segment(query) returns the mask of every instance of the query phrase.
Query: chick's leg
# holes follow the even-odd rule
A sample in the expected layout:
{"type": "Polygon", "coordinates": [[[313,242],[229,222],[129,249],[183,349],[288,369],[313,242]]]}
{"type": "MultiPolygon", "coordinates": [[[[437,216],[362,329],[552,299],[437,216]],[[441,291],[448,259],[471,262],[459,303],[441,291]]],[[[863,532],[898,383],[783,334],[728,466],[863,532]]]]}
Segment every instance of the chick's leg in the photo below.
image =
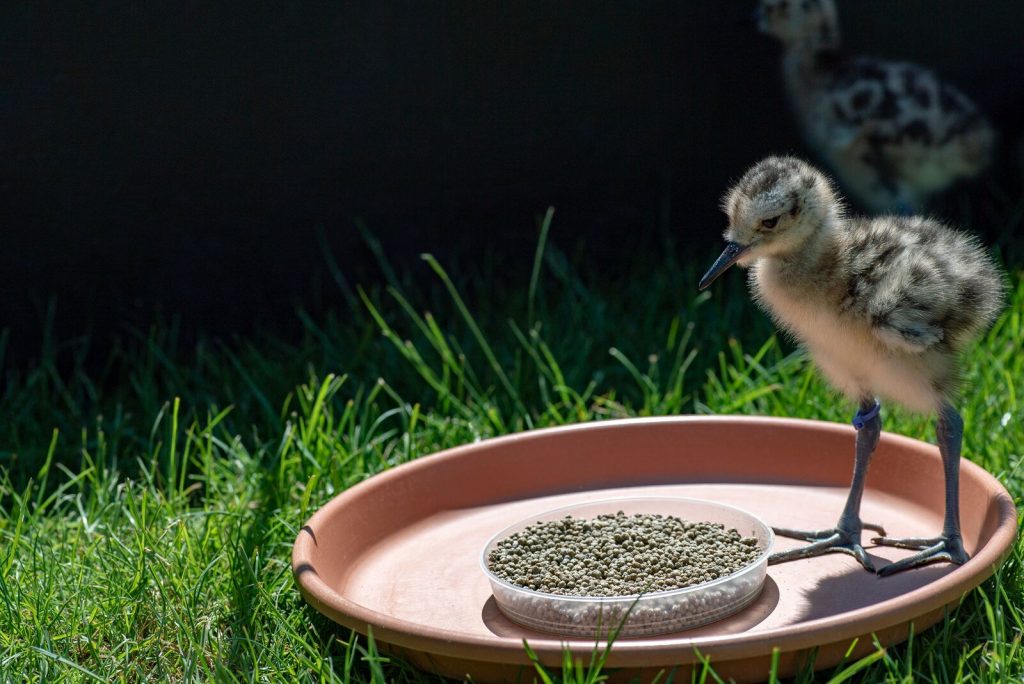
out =
{"type": "Polygon", "coordinates": [[[815,531],[803,531],[784,528],[773,528],[777,535],[805,540],[811,543],[803,547],[773,554],[768,558],[771,564],[836,552],[849,554],[855,557],[865,569],[874,572],[874,566],[860,542],[862,529],[866,528],[884,535],[885,531],[881,526],[861,522],[859,512],[869,463],[878,442],[881,430],[880,405],[873,399],[863,399],[853,424],[857,427],[855,462],[852,482],[844,509],[835,528],[815,531]]]}
{"type": "Polygon", "coordinates": [[[958,480],[963,431],[963,422],[958,412],[948,404],[943,404],[940,410],[936,429],[945,478],[945,514],[942,534],[934,538],[907,538],[899,539],[882,536],[872,539],[875,544],[920,550],[920,552],[885,566],[878,571],[879,575],[885,576],[907,569],[935,562],[950,562],[961,565],[969,559],[963,545],[959,519],[959,485],[958,480]]]}

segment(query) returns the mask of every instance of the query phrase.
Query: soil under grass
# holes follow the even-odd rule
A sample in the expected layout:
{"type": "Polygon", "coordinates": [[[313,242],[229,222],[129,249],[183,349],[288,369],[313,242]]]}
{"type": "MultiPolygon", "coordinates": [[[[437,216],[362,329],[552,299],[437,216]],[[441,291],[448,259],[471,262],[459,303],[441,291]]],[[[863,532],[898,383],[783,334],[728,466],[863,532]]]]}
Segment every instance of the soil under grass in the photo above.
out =
{"type": "MultiPolygon", "coordinates": [[[[49,343],[31,370],[6,369],[0,430],[0,681],[437,681],[377,652],[372,641],[329,623],[300,599],[290,572],[290,546],[303,520],[330,497],[375,473],[438,449],[527,428],[627,416],[714,412],[790,416],[845,421],[854,409],[827,388],[800,354],[779,343],[749,301],[737,276],[709,295],[695,293],[696,272],[673,261],[640,265],[616,278],[576,272],[563,254],[550,247],[539,254],[530,283],[502,284],[493,263],[454,282],[438,262],[426,262],[438,279],[424,293],[405,275],[394,276],[388,287],[349,292],[338,314],[314,318],[300,311],[302,339],[206,340],[182,349],[170,324],[120,341],[113,352],[94,339],[49,343]]],[[[1024,677],[1024,582],[1019,543],[1005,566],[938,626],[902,645],[836,668],[833,675],[873,681],[997,682],[1024,677]]],[[[1014,271],[1009,309],[965,359],[965,391],[959,404],[967,425],[964,454],[996,475],[1020,502],[1024,456],[1024,273],[1014,271]]],[[[932,421],[885,407],[884,429],[934,441],[932,421]]],[[[568,673],[565,681],[583,681],[589,675],[568,673]]]]}

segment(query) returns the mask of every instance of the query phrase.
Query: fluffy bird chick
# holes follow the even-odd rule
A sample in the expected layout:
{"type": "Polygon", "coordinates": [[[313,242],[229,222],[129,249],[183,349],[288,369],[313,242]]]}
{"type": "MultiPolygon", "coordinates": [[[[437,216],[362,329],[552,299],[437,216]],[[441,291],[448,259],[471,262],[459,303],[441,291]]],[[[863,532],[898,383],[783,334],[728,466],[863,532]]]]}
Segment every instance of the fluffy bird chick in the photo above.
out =
{"type": "Polygon", "coordinates": [[[838,176],[843,185],[870,210],[877,212],[918,210],[930,196],[949,187],[955,180],[975,176],[989,164],[995,142],[994,131],[972,102],[951,84],[941,82],[932,71],[913,64],[849,56],[840,51],[838,20],[833,0],[761,0],[757,15],[758,29],[780,40],[784,46],[783,69],[785,84],[806,140],[838,176]]]}
{"type": "Polygon", "coordinates": [[[884,529],[862,523],[859,512],[867,469],[881,430],[878,396],[913,410],[938,414],[937,435],[945,471],[946,509],[942,534],[932,539],[897,539],[876,536],[874,543],[916,549],[920,552],[881,569],[880,575],[939,560],[962,563],[969,559],[960,537],[958,477],[963,422],[951,403],[958,385],[957,354],[992,323],[1003,302],[1003,283],[997,267],[976,241],[935,221],[919,217],[850,218],[844,215],[843,205],[829,180],[812,166],[792,157],[770,157],[753,166],[722,199],[729,222],[725,235],[727,247],[699,284],[704,289],[734,263],[749,268],[749,284],[756,302],[785,330],[803,344],[825,377],[860,407],[854,421],[857,431],[854,474],[848,500],[835,529],[810,532],[776,529],[778,533],[811,541],[809,546],[773,555],[773,563],[837,551],[853,554],[869,571],[874,569],[859,539],[864,527],[884,533],[884,529]]]}

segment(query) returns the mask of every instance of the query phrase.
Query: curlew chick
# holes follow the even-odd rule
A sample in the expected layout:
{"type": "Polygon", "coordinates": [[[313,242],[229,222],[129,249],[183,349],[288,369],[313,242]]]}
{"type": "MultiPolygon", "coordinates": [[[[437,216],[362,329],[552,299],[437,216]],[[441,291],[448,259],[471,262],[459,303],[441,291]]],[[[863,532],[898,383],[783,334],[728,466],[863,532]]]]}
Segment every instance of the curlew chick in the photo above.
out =
{"type": "Polygon", "coordinates": [[[876,544],[916,549],[920,552],[880,569],[883,575],[934,561],[965,562],[968,558],[962,542],[959,522],[958,477],[963,421],[951,402],[957,388],[957,354],[991,324],[1003,302],[1003,283],[997,267],[975,240],[927,218],[888,216],[871,219],[847,217],[830,181],[812,166],[792,157],[770,157],[753,166],[722,199],[729,222],[724,251],[698,285],[703,290],[734,263],[749,268],[749,284],[755,300],[782,327],[806,347],[814,362],[829,381],[860,406],[853,422],[857,429],[854,472],[848,499],[835,528],[819,531],[776,530],[779,534],[809,540],[809,546],[773,555],[773,563],[838,551],[853,554],[868,571],[874,569],[859,539],[864,527],[885,534],[883,528],[862,523],[859,512],[867,468],[881,431],[879,396],[918,412],[937,413],[937,439],[945,470],[945,518],[941,535],[930,539],[873,538],[876,544]]]}
{"type": "Polygon", "coordinates": [[[951,84],[941,82],[932,71],[914,64],[847,55],[840,50],[838,21],[833,0],[761,0],[757,14],[758,29],[778,39],[784,46],[783,69],[785,84],[806,140],[838,176],[843,185],[873,212],[910,211],[921,207],[928,197],[949,187],[955,180],[975,176],[990,162],[996,134],[973,103],[951,84]]]}

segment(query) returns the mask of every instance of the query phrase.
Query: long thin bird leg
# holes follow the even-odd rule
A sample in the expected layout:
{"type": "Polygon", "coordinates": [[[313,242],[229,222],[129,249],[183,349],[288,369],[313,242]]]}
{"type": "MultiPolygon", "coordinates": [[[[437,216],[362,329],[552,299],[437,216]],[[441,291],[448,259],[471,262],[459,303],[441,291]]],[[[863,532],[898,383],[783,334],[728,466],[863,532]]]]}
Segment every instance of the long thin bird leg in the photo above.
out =
{"type": "Polygon", "coordinates": [[[866,528],[884,534],[884,529],[877,525],[862,523],[859,514],[868,466],[879,439],[881,428],[880,407],[874,399],[863,399],[853,422],[857,429],[855,463],[852,482],[844,509],[835,528],[815,531],[802,531],[784,528],[773,528],[777,535],[805,540],[812,543],[803,547],[773,554],[768,558],[771,564],[836,552],[849,554],[855,557],[865,569],[874,572],[874,566],[860,542],[862,529],[866,528]]]}
{"type": "Polygon", "coordinates": [[[885,576],[904,570],[935,562],[950,562],[963,565],[969,558],[963,545],[959,519],[959,485],[958,481],[963,431],[963,421],[958,412],[947,402],[940,407],[936,430],[940,453],[942,457],[945,477],[945,514],[942,534],[934,539],[875,537],[872,542],[882,545],[920,550],[918,553],[885,566],[878,571],[878,575],[885,576]]]}

